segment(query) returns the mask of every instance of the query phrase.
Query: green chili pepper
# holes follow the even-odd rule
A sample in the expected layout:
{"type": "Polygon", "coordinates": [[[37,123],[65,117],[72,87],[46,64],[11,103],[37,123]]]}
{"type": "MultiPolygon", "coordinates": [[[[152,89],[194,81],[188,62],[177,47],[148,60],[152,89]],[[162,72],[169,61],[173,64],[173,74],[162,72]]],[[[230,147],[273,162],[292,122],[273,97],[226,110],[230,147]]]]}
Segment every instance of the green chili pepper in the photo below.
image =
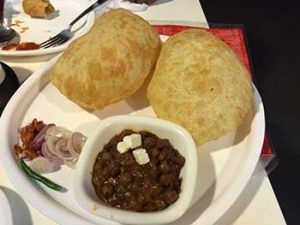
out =
{"type": "Polygon", "coordinates": [[[19,159],[19,163],[24,172],[30,177],[42,183],[48,187],[54,190],[58,191],[62,191],[66,190],[66,189],[58,184],[55,183],[45,177],[40,175],[35,172],[25,163],[23,159],[19,159]]]}

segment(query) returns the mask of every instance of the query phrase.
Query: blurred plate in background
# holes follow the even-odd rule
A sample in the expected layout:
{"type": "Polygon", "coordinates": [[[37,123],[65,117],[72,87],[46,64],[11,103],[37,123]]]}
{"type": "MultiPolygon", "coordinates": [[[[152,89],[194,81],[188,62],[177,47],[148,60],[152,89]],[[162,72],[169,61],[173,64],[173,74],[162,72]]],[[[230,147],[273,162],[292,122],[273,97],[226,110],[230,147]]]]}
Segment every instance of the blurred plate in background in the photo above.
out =
{"type": "MultiPolygon", "coordinates": [[[[91,2],[87,0],[50,0],[55,9],[55,11],[46,18],[33,18],[24,13],[21,1],[16,1],[6,4],[6,11],[5,18],[6,24],[14,29],[19,34],[10,42],[31,42],[40,43],[55,35],[67,27],[69,23],[79,15],[85,9],[90,6],[91,2]]],[[[46,49],[42,49],[21,51],[10,51],[0,50],[0,56],[31,56],[48,54],[62,51],[67,48],[71,41],[88,32],[94,23],[95,17],[94,12],[91,12],[76,23],[72,29],[75,33],[72,39],[65,43],[56,47],[46,49]]]]}

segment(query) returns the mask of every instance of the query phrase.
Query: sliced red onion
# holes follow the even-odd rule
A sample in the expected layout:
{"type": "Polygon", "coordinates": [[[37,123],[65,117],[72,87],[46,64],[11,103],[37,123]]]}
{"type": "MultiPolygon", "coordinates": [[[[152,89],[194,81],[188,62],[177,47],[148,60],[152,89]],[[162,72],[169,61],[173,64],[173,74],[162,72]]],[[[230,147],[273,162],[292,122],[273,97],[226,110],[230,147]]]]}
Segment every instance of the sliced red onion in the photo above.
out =
{"type": "Polygon", "coordinates": [[[59,127],[55,126],[48,129],[45,135],[45,142],[47,146],[47,147],[46,151],[44,148],[45,154],[45,155],[49,155],[48,157],[62,160],[67,166],[74,167],[74,166],[77,161],[86,139],[86,137],[80,133],[79,132],[75,132],[73,133],[67,129],[63,127],[59,127]]]}
{"type": "Polygon", "coordinates": [[[71,154],[67,146],[68,139],[62,138],[61,138],[56,142],[55,147],[55,154],[59,157],[64,160],[72,159],[75,156],[71,154]]]}
{"type": "Polygon", "coordinates": [[[53,139],[54,137],[58,138],[62,137],[67,138],[72,135],[72,132],[69,130],[63,127],[57,126],[53,127],[52,127],[48,129],[45,136],[45,140],[47,141],[47,139],[52,137],[53,139]]]}
{"type": "Polygon", "coordinates": [[[73,160],[68,160],[64,161],[64,164],[71,168],[75,168],[76,163],[78,160],[78,158],[74,158],[73,160]]]}
{"type": "Polygon", "coordinates": [[[72,132],[68,130],[67,129],[62,127],[59,127],[55,126],[57,127],[52,127],[48,129],[45,135],[45,140],[47,144],[49,149],[52,153],[56,155],[56,145],[57,141],[61,139],[61,138],[66,139],[64,138],[69,138],[72,134],[72,132]]]}
{"type": "Polygon", "coordinates": [[[31,147],[35,150],[40,150],[42,145],[43,144],[45,135],[47,131],[50,127],[55,126],[55,124],[49,124],[45,126],[44,127],[37,135],[36,135],[31,144],[31,147]]]}
{"type": "Polygon", "coordinates": [[[79,155],[85,143],[86,139],[86,137],[82,134],[78,132],[74,132],[72,136],[72,140],[73,146],[75,150],[79,155]]]}
{"type": "Polygon", "coordinates": [[[77,153],[74,147],[73,143],[72,138],[69,138],[67,142],[67,146],[71,154],[77,157],[79,156],[79,153],[77,153]]]}
{"type": "Polygon", "coordinates": [[[47,158],[42,156],[39,156],[35,158],[28,163],[29,167],[36,172],[40,174],[48,173],[53,172],[59,170],[62,163],[63,162],[55,162],[51,161],[47,158]]]}
{"type": "Polygon", "coordinates": [[[56,155],[54,154],[50,151],[46,142],[45,141],[42,145],[41,151],[42,151],[43,156],[49,160],[49,161],[61,164],[63,163],[63,160],[56,155]]]}

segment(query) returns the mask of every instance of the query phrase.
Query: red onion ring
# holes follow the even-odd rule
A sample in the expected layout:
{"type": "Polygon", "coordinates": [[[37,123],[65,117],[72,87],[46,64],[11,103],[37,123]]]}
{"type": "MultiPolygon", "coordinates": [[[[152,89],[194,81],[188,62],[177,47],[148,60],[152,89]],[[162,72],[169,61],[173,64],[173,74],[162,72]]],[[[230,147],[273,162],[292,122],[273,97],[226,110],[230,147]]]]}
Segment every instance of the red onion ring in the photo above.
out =
{"type": "Polygon", "coordinates": [[[48,147],[46,142],[45,141],[42,145],[41,151],[42,151],[43,156],[49,160],[49,161],[61,164],[63,163],[63,160],[51,152],[48,147]]]}
{"type": "Polygon", "coordinates": [[[82,134],[78,132],[74,132],[72,136],[72,143],[75,150],[79,155],[81,151],[86,140],[86,137],[82,134]]]}
{"type": "Polygon", "coordinates": [[[67,146],[67,143],[68,139],[62,138],[60,138],[55,144],[55,154],[59,157],[64,160],[68,160],[74,158],[74,155],[71,154],[67,146]]]}
{"type": "Polygon", "coordinates": [[[49,124],[45,126],[44,127],[37,135],[36,135],[31,144],[31,147],[35,150],[40,150],[42,145],[43,144],[45,135],[47,131],[50,127],[55,126],[55,124],[49,124]]]}
{"type": "Polygon", "coordinates": [[[69,138],[67,142],[67,146],[71,154],[77,157],[79,156],[79,153],[77,153],[74,147],[73,143],[72,138],[69,138]]]}
{"type": "Polygon", "coordinates": [[[78,132],[73,133],[67,129],[63,127],[52,127],[46,132],[45,139],[44,137],[47,148],[46,154],[48,153],[52,154],[49,156],[53,158],[53,157],[61,159],[65,164],[72,167],[77,161],[80,153],[85,142],[86,138],[85,136],[78,132]]]}

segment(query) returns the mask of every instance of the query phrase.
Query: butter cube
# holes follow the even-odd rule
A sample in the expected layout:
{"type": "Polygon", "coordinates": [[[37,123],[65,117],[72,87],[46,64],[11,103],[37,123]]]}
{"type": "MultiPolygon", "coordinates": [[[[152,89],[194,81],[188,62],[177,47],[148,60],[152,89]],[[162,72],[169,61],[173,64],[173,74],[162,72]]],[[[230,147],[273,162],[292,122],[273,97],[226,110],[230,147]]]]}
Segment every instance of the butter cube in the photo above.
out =
{"type": "Polygon", "coordinates": [[[126,152],[130,149],[130,146],[126,143],[122,141],[123,142],[119,142],[117,145],[117,149],[120,154],[122,154],[126,152]]]}
{"type": "Polygon", "coordinates": [[[148,155],[146,149],[140,148],[138,149],[137,149],[132,152],[136,161],[139,165],[143,165],[148,163],[149,162],[150,162],[149,156],[148,155]]]}
{"type": "Polygon", "coordinates": [[[126,135],[123,139],[123,143],[124,142],[132,149],[142,145],[142,139],[140,134],[132,134],[127,136],[126,135]]]}

